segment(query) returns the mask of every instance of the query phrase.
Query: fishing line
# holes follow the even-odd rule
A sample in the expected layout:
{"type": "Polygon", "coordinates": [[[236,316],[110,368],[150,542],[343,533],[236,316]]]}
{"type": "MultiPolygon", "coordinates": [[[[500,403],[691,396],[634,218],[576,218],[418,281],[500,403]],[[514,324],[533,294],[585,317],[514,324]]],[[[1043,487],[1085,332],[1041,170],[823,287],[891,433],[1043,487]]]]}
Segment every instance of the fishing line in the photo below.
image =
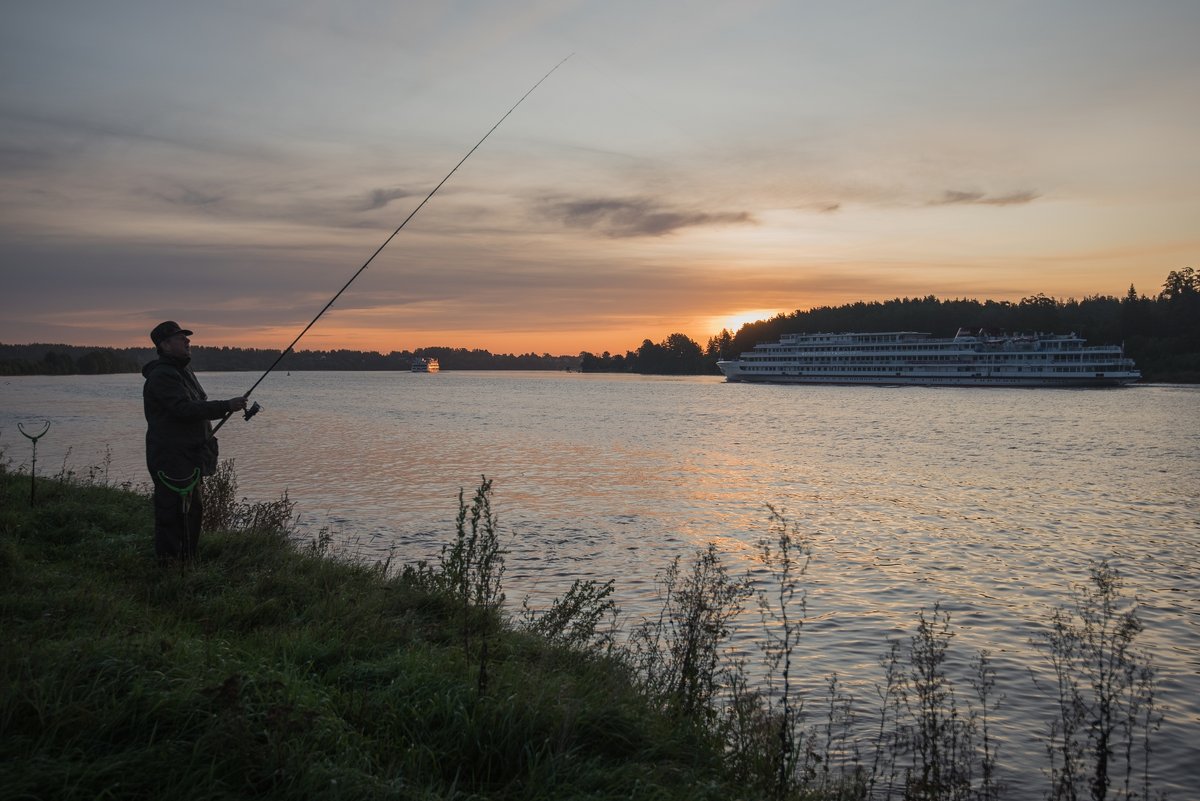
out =
{"type": "MultiPolygon", "coordinates": [[[[279,355],[272,364],[242,397],[247,398],[293,348],[297,343],[371,263],[378,255],[465,162],[523,101],[566,61],[572,56],[568,55],[541,78],[504,114],[441,180],[372,254],[279,355]]],[[[260,408],[257,403],[245,411],[244,419],[249,420],[260,408]]],[[[210,435],[214,434],[232,416],[231,412],[225,415],[213,429],[210,435]]]]}

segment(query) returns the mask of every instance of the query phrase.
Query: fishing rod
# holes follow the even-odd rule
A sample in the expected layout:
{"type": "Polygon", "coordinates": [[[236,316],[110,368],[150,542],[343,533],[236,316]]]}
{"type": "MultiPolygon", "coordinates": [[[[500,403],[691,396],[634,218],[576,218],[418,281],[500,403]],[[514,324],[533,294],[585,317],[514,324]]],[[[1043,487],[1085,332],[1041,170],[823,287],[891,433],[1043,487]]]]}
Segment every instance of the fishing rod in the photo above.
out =
{"type": "MultiPolygon", "coordinates": [[[[248,398],[257,387],[274,369],[308,331],[397,235],[407,224],[465,162],[523,101],[572,56],[568,55],[541,78],[504,114],[441,180],[409,214],[372,254],[279,355],[272,364],[258,379],[242,397],[248,398]]],[[[248,421],[262,408],[257,402],[245,409],[244,419],[248,421]]],[[[231,416],[233,412],[228,412],[213,428],[210,436],[214,435],[231,416]]]]}

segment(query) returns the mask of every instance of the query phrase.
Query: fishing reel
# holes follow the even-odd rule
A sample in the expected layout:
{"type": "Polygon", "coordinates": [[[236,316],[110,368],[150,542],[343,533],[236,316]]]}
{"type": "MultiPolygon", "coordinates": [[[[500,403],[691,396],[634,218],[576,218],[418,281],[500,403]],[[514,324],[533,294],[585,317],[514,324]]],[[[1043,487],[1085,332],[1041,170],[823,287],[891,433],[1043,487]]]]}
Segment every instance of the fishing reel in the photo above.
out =
{"type": "Polygon", "coordinates": [[[248,421],[262,409],[261,405],[257,401],[244,410],[244,420],[248,421]]]}

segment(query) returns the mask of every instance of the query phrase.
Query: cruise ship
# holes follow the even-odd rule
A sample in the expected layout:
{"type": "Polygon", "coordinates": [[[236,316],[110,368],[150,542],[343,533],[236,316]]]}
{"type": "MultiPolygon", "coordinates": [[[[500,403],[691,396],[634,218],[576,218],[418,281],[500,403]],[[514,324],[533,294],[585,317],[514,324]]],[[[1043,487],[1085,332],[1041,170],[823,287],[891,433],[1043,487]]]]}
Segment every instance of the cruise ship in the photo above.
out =
{"type": "Polygon", "coordinates": [[[1127,385],[1140,379],[1140,374],[1121,346],[1085,346],[1085,340],[1075,334],[997,335],[960,329],[953,338],[937,338],[919,332],[784,334],[778,342],[759,344],[738,358],[716,362],[728,382],[871,385],[1054,387],[1105,387],[1127,385]]]}
{"type": "Polygon", "coordinates": [[[420,357],[412,359],[411,368],[411,372],[428,373],[434,373],[439,372],[440,368],[439,362],[437,358],[425,358],[420,357]]]}

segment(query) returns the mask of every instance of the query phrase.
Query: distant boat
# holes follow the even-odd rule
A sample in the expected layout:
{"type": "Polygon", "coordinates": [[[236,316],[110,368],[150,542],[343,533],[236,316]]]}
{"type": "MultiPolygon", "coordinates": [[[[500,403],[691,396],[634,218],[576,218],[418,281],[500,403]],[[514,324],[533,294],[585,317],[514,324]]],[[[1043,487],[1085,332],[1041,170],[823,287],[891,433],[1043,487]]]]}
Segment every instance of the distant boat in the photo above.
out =
{"type": "Polygon", "coordinates": [[[759,344],[738,358],[716,362],[728,382],[948,386],[1077,387],[1121,386],[1138,380],[1141,374],[1119,346],[1085,346],[1083,339],[1073,334],[1016,336],[973,333],[962,328],[954,338],[934,338],[918,332],[785,334],[778,342],[759,344]]]}
{"type": "Polygon", "coordinates": [[[434,358],[417,358],[412,361],[411,371],[415,373],[435,373],[440,371],[440,365],[438,359],[434,358]]]}

